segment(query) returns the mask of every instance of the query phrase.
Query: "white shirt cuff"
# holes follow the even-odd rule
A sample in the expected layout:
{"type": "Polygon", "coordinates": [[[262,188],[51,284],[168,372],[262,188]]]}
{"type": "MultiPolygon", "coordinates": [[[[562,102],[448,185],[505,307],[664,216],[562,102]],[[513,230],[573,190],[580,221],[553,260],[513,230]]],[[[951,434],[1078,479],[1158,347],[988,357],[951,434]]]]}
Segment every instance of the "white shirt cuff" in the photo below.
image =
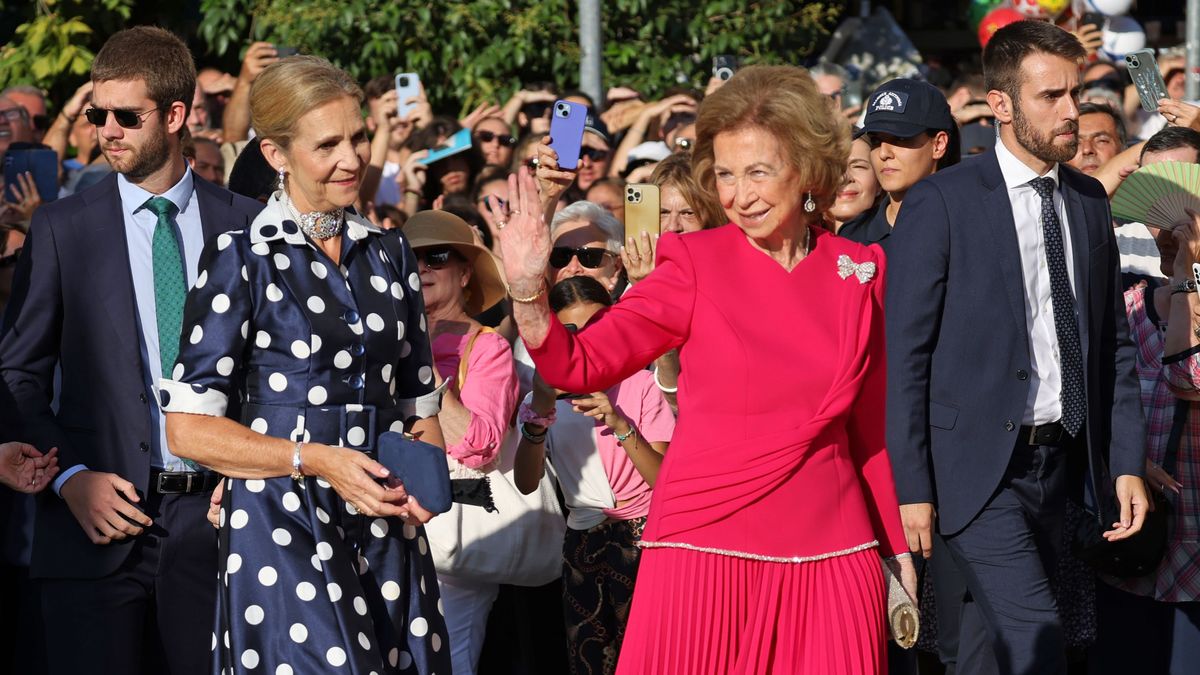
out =
{"type": "Polygon", "coordinates": [[[61,472],[52,484],[52,488],[56,494],[61,498],[61,488],[69,478],[82,471],[88,470],[87,465],[77,464],[61,472]]]}

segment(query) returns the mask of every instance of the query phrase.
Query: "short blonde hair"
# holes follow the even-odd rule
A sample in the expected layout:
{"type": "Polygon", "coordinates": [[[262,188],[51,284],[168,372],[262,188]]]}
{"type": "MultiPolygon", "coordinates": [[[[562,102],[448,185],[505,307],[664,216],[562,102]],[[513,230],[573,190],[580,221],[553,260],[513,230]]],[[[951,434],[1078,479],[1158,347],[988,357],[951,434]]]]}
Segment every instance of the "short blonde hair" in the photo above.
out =
{"type": "Polygon", "coordinates": [[[849,128],[833,114],[826,97],[820,94],[813,80],[805,69],[791,66],[758,66],[742,68],[719,89],[705,98],[699,109],[693,161],[693,173],[702,190],[716,195],[714,165],[714,138],[718,134],[756,127],[770,133],[780,144],[782,157],[801,174],[796,189],[811,193],[817,207],[813,213],[822,213],[831,206],[843,178],[849,154],[850,140],[849,128]]]}
{"type": "Polygon", "coordinates": [[[362,90],[347,73],[319,56],[297,55],[273,63],[262,71],[251,86],[250,101],[252,126],[259,137],[270,140],[285,150],[289,147],[298,120],[306,113],[331,101],[344,97],[353,97],[360,105],[363,99],[362,90]]]}

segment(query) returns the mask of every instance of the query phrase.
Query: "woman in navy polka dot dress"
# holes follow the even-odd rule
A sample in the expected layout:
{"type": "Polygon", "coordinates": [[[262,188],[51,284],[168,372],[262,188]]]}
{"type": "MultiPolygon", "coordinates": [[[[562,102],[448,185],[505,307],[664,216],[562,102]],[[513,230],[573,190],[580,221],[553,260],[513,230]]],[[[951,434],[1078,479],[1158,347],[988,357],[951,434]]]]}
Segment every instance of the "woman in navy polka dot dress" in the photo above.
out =
{"type": "Polygon", "coordinates": [[[436,578],[422,524],[432,516],[370,457],[380,433],[403,429],[443,446],[422,297],[413,252],[399,232],[383,232],[350,210],[366,167],[369,149],[360,111],[361,91],[346,74],[316,57],[291,57],[270,66],[256,79],[251,92],[252,119],[267,161],[281,173],[281,186],[248,231],[228,232],[207,243],[198,279],[188,298],[178,362],[159,390],[170,442],[181,455],[226,475],[219,516],[220,562],[213,673],[320,673],[450,675],[449,649],[436,578]]]}

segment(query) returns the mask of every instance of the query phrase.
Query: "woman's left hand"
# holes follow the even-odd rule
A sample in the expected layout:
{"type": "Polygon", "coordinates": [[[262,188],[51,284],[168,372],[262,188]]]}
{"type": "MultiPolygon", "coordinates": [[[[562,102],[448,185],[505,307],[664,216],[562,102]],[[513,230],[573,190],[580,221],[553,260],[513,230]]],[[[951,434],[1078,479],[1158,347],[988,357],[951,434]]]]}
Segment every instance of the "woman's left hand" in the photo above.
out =
{"type": "Polygon", "coordinates": [[[397,479],[393,477],[386,482],[386,488],[389,492],[394,490],[401,494],[405,494],[407,498],[393,503],[398,503],[401,511],[399,516],[407,525],[422,525],[429,522],[436,514],[425,509],[413,495],[407,493],[402,483],[397,479]]]}
{"type": "Polygon", "coordinates": [[[587,397],[572,399],[571,403],[575,411],[600,421],[612,431],[623,436],[629,431],[630,424],[615,412],[610,400],[604,392],[596,392],[587,397]]]}
{"type": "Polygon", "coordinates": [[[1158,112],[1163,115],[1169,125],[1188,128],[1200,131],[1200,107],[1181,101],[1170,99],[1163,99],[1159,101],[1158,112]]]}

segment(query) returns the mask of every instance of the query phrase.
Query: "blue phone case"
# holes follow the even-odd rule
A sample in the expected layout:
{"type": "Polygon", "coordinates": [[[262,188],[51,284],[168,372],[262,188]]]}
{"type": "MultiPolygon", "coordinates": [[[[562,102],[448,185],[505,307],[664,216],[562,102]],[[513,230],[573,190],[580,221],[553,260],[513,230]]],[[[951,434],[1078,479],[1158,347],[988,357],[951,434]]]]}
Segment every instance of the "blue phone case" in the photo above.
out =
{"type": "Polygon", "coordinates": [[[58,177],[58,157],[54,150],[43,148],[10,148],[4,158],[5,198],[9,201],[17,201],[17,197],[10,187],[15,185],[20,186],[17,175],[27,172],[31,173],[43,203],[56,200],[59,194],[58,177]]]}
{"type": "Polygon", "coordinates": [[[558,100],[553,104],[550,129],[551,147],[557,152],[559,168],[574,170],[578,167],[582,142],[588,109],[584,104],[558,100]]]}
{"type": "Polygon", "coordinates": [[[407,493],[415,497],[422,507],[433,513],[444,513],[450,510],[452,499],[451,485],[445,451],[428,443],[407,438],[400,432],[385,432],[378,440],[378,461],[403,483],[407,493]]]}
{"type": "Polygon", "coordinates": [[[445,158],[462,152],[470,148],[472,145],[471,129],[461,129],[448,139],[448,145],[435,148],[428,149],[428,156],[421,162],[427,165],[431,164],[445,158]]]}
{"type": "Polygon", "coordinates": [[[395,89],[397,93],[397,109],[398,117],[403,121],[418,104],[408,102],[409,99],[421,95],[421,86],[419,76],[415,73],[398,73],[395,77],[395,89]]]}

